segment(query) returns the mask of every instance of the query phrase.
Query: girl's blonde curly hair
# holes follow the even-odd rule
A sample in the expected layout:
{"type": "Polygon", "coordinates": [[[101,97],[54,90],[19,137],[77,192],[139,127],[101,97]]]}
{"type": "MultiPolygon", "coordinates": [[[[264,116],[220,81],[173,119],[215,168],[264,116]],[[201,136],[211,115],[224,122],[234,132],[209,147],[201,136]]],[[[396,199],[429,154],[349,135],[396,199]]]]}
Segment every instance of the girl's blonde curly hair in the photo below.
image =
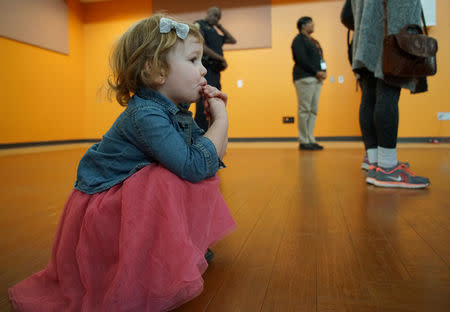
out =
{"type": "MultiPolygon", "coordinates": [[[[112,52],[110,59],[110,65],[112,70],[112,74],[108,79],[108,83],[111,92],[115,93],[115,96],[120,105],[127,106],[132,94],[136,93],[140,86],[154,87],[156,79],[163,73],[167,74],[170,69],[167,60],[167,53],[175,44],[179,39],[174,29],[167,33],[160,33],[160,19],[164,17],[177,20],[164,14],[159,13],[142,20],[130,27],[118,40],[112,52]]],[[[193,36],[203,44],[203,38],[197,27],[192,24],[186,23],[189,27],[189,35],[193,36]]]]}

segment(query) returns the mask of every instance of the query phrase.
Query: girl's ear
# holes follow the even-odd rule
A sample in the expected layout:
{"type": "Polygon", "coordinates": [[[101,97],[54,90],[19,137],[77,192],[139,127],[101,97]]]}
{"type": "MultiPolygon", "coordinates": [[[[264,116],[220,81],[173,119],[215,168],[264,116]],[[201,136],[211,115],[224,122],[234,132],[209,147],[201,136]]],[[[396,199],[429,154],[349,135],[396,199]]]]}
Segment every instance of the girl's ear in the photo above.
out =
{"type": "Polygon", "coordinates": [[[165,70],[161,69],[157,78],[157,83],[161,85],[165,83],[166,79],[166,77],[165,70]]]}
{"type": "Polygon", "coordinates": [[[148,76],[151,76],[152,74],[152,72],[150,62],[148,59],[145,63],[145,70],[148,76]]]}
{"type": "Polygon", "coordinates": [[[153,82],[154,83],[159,86],[164,84],[166,79],[165,71],[162,69],[160,69],[158,73],[153,71],[151,68],[150,61],[146,61],[145,64],[145,70],[153,82]]]}

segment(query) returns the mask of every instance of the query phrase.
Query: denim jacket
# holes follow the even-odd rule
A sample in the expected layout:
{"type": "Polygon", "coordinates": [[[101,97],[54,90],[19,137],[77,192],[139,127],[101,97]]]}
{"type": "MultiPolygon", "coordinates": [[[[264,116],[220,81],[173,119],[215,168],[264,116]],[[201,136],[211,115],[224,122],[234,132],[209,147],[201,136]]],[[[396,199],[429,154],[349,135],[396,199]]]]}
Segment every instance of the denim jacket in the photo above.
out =
{"type": "Polygon", "coordinates": [[[127,107],[119,116],[100,142],[90,147],[79,163],[76,181],[74,187],[84,193],[91,194],[106,190],[123,181],[144,167],[152,163],[159,163],[181,178],[191,182],[197,182],[215,175],[221,162],[218,157],[215,147],[209,139],[203,136],[204,132],[192,119],[192,114],[188,109],[189,105],[180,104],[178,107],[158,92],[142,87],[130,100],[127,107]]]}

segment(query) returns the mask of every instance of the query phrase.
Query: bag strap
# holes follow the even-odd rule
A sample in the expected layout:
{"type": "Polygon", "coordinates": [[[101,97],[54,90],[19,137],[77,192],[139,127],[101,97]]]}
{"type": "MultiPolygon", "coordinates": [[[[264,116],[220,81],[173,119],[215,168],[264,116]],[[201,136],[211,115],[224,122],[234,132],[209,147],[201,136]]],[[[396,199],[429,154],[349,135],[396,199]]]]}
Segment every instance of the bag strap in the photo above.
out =
{"type": "Polygon", "coordinates": [[[387,0],[383,0],[384,14],[383,20],[384,22],[384,27],[385,37],[389,36],[388,35],[388,19],[387,4],[387,0]]]}
{"type": "Polygon", "coordinates": [[[347,42],[348,48],[351,44],[350,35],[351,31],[352,30],[348,29],[347,36],[347,42]]]}
{"type": "MultiPolygon", "coordinates": [[[[387,8],[388,4],[388,0],[383,0],[384,14],[384,16],[383,21],[384,19],[385,37],[389,36],[388,35],[388,10],[387,8]]],[[[421,17],[423,25],[423,27],[422,27],[425,34],[426,35],[428,36],[428,34],[425,19],[423,9],[423,7],[421,7],[421,17]]]]}
{"type": "Polygon", "coordinates": [[[429,36],[428,35],[428,34],[425,20],[423,8],[421,10],[421,16],[423,24],[423,27],[425,35],[429,36]]]}

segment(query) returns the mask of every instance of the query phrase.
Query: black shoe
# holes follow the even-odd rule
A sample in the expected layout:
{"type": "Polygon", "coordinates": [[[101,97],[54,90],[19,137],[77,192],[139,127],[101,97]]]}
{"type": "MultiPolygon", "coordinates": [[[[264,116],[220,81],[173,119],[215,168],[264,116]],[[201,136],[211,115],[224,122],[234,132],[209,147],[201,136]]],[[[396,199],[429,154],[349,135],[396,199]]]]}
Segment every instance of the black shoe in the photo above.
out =
{"type": "Polygon", "coordinates": [[[314,149],[313,145],[308,143],[306,144],[300,143],[299,145],[299,149],[302,150],[314,150],[314,149]]]}
{"type": "Polygon", "coordinates": [[[208,248],[204,256],[207,262],[209,263],[214,257],[214,253],[208,248]]]}
{"type": "Polygon", "coordinates": [[[313,150],[323,150],[323,146],[320,145],[316,143],[312,143],[311,145],[312,145],[313,150]]]}

